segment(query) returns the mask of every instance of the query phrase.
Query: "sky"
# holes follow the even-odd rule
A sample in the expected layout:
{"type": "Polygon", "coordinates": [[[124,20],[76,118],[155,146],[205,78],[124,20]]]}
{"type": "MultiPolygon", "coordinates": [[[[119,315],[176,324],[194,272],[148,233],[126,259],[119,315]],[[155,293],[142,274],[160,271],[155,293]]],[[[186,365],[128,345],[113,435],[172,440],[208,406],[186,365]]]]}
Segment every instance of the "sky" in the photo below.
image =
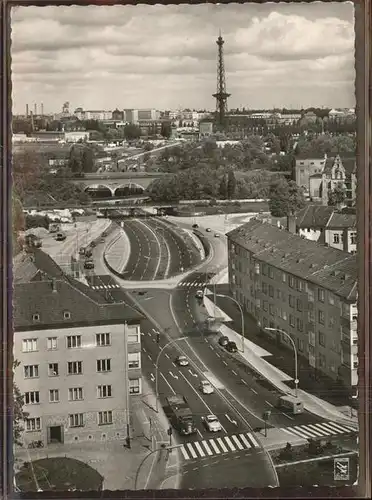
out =
{"type": "Polygon", "coordinates": [[[251,109],[318,107],[355,107],[354,8],[352,3],[317,2],[313,3],[194,5],[79,6],[15,7],[11,11],[13,108],[15,114],[24,114],[27,102],[31,110],[43,103],[45,113],[59,113],[67,100],[72,111],[78,107],[88,110],[138,108],[155,108],[160,110],[186,108],[215,110],[215,101],[211,95],[216,91],[217,61],[217,38],[220,30],[225,41],[224,52],[227,91],[232,95],[228,101],[229,109],[240,107],[251,109]]]}

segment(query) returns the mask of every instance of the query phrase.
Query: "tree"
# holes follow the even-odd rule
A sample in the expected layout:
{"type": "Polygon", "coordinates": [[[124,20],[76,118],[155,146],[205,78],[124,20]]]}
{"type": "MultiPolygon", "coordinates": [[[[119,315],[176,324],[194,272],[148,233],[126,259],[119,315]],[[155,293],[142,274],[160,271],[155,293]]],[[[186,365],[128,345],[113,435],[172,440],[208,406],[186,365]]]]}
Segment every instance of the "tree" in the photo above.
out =
{"type": "Polygon", "coordinates": [[[328,205],[330,206],[334,206],[339,207],[345,202],[346,196],[346,191],[345,186],[341,183],[339,183],[335,185],[333,190],[330,189],[328,192],[328,205]]]}
{"type": "Polygon", "coordinates": [[[295,214],[295,212],[303,208],[306,204],[305,198],[302,189],[293,181],[288,182],[282,178],[270,184],[269,199],[269,206],[271,214],[275,217],[282,217],[295,214]]]}
{"type": "Polygon", "coordinates": [[[21,393],[18,387],[14,381],[14,373],[16,369],[20,364],[20,362],[16,360],[13,360],[13,423],[13,443],[19,446],[23,446],[23,441],[22,439],[24,419],[28,417],[28,413],[23,411],[24,401],[24,397],[21,393]]]}
{"type": "Polygon", "coordinates": [[[131,124],[127,124],[124,128],[124,133],[125,139],[129,140],[133,140],[138,139],[141,135],[141,129],[137,125],[131,124]]]}
{"type": "Polygon", "coordinates": [[[171,122],[167,122],[162,122],[161,127],[161,132],[160,132],[163,137],[167,139],[171,136],[171,122]]]}
{"type": "Polygon", "coordinates": [[[68,167],[70,170],[72,174],[78,174],[82,172],[82,161],[81,155],[79,150],[76,146],[72,146],[69,153],[68,163],[68,167]]]}
{"type": "Polygon", "coordinates": [[[227,180],[226,175],[223,175],[220,182],[219,188],[219,192],[220,196],[224,199],[227,198],[227,192],[228,194],[227,187],[227,180]]]}
{"type": "Polygon", "coordinates": [[[14,189],[13,189],[12,198],[12,247],[13,255],[16,255],[21,249],[21,243],[19,239],[19,233],[25,229],[25,221],[22,204],[14,189]]]}
{"type": "Polygon", "coordinates": [[[94,155],[92,149],[89,147],[85,147],[81,155],[81,171],[85,173],[93,172],[94,170],[94,155]]]}
{"type": "Polygon", "coordinates": [[[227,195],[228,199],[232,199],[234,196],[236,188],[236,181],[234,173],[232,169],[230,169],[228,173],[227,184],[227,195]]]}

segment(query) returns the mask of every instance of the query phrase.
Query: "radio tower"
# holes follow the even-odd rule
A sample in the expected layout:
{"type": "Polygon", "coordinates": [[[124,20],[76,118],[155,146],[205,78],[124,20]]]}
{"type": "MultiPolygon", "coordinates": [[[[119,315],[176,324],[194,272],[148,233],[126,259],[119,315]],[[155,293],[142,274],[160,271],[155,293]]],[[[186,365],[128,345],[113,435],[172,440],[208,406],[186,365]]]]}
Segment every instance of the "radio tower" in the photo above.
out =
{"type": "Polygon", "coordinates": [[[213,96],[216,100],[216,111],[217,124],[222,128],[225,124],[225,117],[227,109],[227,98],[231,95],[226,92],[225,72],[224,63],[223,49],[224,41],[220,33],[218,38],[216,42],[218,46],[217,78],[217,92],[213,96]]]}

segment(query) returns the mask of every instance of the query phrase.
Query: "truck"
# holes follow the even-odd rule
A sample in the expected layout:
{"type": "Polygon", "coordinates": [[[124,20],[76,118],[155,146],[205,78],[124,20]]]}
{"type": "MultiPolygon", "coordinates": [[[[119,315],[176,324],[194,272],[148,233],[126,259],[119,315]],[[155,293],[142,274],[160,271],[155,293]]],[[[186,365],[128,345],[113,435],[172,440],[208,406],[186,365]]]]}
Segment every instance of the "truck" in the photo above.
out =
{"type": "Polygon", "coordinates": [[[182,435],[189,435],[193,434],[197,432],[192,412],[185,397],[178,394],[166,397],[166,402],[169,409],[170,421],[173,427],[182,435]]]}

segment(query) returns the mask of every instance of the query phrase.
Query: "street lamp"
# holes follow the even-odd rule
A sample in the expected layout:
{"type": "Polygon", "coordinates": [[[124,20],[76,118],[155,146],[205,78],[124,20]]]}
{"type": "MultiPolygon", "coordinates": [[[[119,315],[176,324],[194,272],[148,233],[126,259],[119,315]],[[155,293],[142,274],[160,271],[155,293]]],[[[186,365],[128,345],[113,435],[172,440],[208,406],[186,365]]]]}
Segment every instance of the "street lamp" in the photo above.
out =
{"type": "Polygon", "coordinates": [[[172,344],[182,340],[186,340],[188,338],[185,336],[170,341],[161,348],[157,357],[155,365],[155,375],[156,395],[156,413],[160,412],[159,411],[158,406],[159,397],[158,384],[158,366],[160,357],[163,352],[166,348],[172,344]]]}
{"type": "Polygon", "coordinates": [[[292,345],[294,351],[295,363],[295,381],[294,379],[295,387],[295,396],[297,399],[298,395],[298,386],[299,382],[298,377],[298,362],[297,349],[295,344],[291,336],[286,332],[277,328],[274,328],[264,327],[264,330],[270,331],[274,331],[278,332],[287,337],[290,341],[292,345]]]}
{"type": "Polygon", "coordinates": [[[230,299],[236,303],[240,311],[241,317],[241,327],[242,333],[241,331],[242,343],[242,351],[244,354],[244,344],[245,336],[244,319],[244,315],[242,307],[238,301],[234,298],[230,296],[222,294],[216,294],[216,298],[217,297],[229,298],[230,299]]]}
{"type": "Polygon", "coordinates": [[[147,459],[149,457],[153,454],[158,452],[165,451],[169,452],[174,449],[177,448],[181,447],[183,445],[174,445],[170,446],[162,445],[161,447],[151,451],[145,456],[139,465],[139,466],[136,473],[135,479],[134,490],[137,490],[137,487],[139,475],[141,468],[143,464],[147,459]]]}

